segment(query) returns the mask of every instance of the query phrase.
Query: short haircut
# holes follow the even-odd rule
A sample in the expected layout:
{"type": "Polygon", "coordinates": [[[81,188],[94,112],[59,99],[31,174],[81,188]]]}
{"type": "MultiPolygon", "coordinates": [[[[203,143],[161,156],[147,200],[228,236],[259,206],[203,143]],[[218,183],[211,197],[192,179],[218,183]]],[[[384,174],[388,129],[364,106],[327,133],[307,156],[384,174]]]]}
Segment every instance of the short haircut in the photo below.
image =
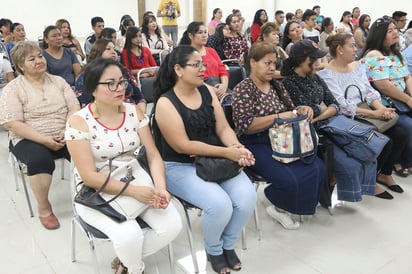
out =
{"type": "Polygon", "coordinates": [[[276,10],[275,15],[276,16],[282,14],[284,14],[284,11],[280,10],[276,10]]]}
{"type": "Polygon", "coordinates": [[[30,41],[21,41],[17,43],[16,43],[12,49],[11,52],[11,57],[13,61],[14,66],[18,73],[24,75],[24,72],[21,68],[25,61],[26,55],[34,51],[38,51],[41,52],[41,50],[37,43],[30,41]]]}
{"type": "Polygon", "coordinates": [[[396,21],[400,19],[400,18],[407,15],[407,13],[402,11],[395,11],[394,13],[393,11],[392,18],[396,21]]]}
{"type": "Polygon", "coordinates": [[[91,23],[92,27],[95,27],[97,23],[104,23],[104,21],[102,17],[100,17],[96,16],[98,17],[94,17],[91,19],[91,23]]]}
{"type": "Polygon", "coordinates": [[[311,16],[317,16],[317,15],[313,10],[307,9],[306,9],[302,16],[302,20],[304,21],[308,20],[311,16]]]}

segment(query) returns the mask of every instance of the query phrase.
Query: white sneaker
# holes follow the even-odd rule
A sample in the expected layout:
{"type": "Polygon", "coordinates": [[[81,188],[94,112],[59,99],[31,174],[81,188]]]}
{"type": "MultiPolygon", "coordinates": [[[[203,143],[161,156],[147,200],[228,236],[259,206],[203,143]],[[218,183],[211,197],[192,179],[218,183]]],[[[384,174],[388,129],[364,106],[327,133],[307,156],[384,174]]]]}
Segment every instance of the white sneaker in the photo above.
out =
{"type": "Polygon", "coordinates": [[[293,230],[297,229],[300,227],[300,223],[299,222],[295,222],[287,212],[280,212],[276,209],[274,205],[272,205],[268,207],[267,206],[266,211],[267,213],[278,222],[286,229],[293,230]]]}

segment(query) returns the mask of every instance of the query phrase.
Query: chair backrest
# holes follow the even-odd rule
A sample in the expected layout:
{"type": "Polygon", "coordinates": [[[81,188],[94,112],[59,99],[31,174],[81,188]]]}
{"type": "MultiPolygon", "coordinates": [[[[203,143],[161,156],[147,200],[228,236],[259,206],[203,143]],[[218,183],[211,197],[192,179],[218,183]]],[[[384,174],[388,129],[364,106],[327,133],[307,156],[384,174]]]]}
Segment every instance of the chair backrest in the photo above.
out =
{"type": "Polygon", "coordinates": [[[246,78],[246,72],[244,67],[242,66],[229,66],[228,73],[229,73],[229,77],[228,88],[232,90],[236,85],[246,78]]]}
{"type": "Polygon", "coordinates": [[[160,68],[157,66],[154,67],[150,67],[144,68],[139,71],[137,75],[137,80],[140,88],[144,96],[147,103],[154,103],[153,84],[156,78],[156,76],[144,78],[140,76],[144,72],[155,70],[156,72],[160,68]]]}

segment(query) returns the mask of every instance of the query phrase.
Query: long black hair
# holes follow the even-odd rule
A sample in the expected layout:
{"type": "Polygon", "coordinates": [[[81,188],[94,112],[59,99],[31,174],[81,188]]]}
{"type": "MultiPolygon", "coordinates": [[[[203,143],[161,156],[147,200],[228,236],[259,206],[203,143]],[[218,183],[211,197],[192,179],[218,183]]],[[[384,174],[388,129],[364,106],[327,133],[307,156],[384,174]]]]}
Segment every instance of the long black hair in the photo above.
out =
{"type": "MultiPolygon", "coordinates": [[[[142,29],[142,33],[144,33],[146,37],[146,39],[150,39],[150,36],[148,26],[150,22],[150,20],[152,20],[156,22],[156,17],[153,15],[145,15],[143,19],[142,29]]],[[[162,37],[159,27],[158,26],[155,30],[155,33],[158,38],[159,39],[163,38],[162,37]]]]}
{"type": "Polygon", "coordinates": [[[254,16],[253,23],[256,23],[261,26],[263,24],[268,21],[268,18],[267,13],[265,9],[260,9],[256,11],[254,16]],[[266,15],[266,21],[264,22],[262,22],[260,18],[261,12],[264,12],[266,15]]]}
{"type": "Polygon", "coordinates": [[[185,67],[192,54],[198,50],[189,45],[181,45],[175,48],[174,48],[172,52],[166,56],[161,65],[159,69],[157,74],[156,79],[153,85],[154,89],[154,104],[156,104],[161,95],[165,93],[171,89],[177,83],[178,77],[175,71],[174,66],[177,64],[181,66],[181,67],[185,67]]]}
{"type": "Polygon", "coordinates": [[[389,17],[385,16],[378,19],[374,22],[370,28],[369,34],[368,34],[365,45],[361,54],[361,57],[363,57],[371,50],[377,50],[383,53],[383,55],[387,56],[391,54],[391,52],[395,54],[400,60],[403,65],[404,60],[397,43],[395,43],[388,48],[384,48],[384,41],[390,24],[392,23],[396,25],[394,20],[389,17]]]}
{"type": "MultiPolygon", "coordinates": [[[[133,40],[137,36],[140,31],[138,27],[134,26],[132,26],[128,28],[126,32],[126,36],[124,48],[125,49],[127,50],[127,57],[129,64],[132,64],[132,56],[131,52],[132,48],[132,38],[133,40]]],[[[141,45],[138,45],[139,50],[140,49],[142,58],[144,56],[144,52],[141,45]]]]}
{"type": "Polygon", "coordinates": [[[200,26],[204,25],[204,23],[200,21],[193,21],[188,25],[186,30],[185,30],[179,43],[179,45],[191,45],[191,40],[189,34],[192,34],[193,36],[199,31],[200,27],[200,26]]]}
{"type": "Polygon", "coordinates": [[[289,21],[285,26],[284,30],[283,34],[284,33],[282,41],[282,45],[281,45],[284,50],[286,50],[286,47],[292,42],[289,36],[289,34],[290,26],[295,23],[296,24],[301,25],[295,20],[291,21],[289,21]]]}

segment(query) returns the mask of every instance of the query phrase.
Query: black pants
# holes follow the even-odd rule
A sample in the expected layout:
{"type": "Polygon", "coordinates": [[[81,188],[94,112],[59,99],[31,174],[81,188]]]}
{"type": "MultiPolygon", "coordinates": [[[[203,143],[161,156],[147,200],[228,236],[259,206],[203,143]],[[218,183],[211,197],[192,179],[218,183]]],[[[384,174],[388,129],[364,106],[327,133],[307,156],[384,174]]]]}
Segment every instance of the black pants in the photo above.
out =
{"type": "Polygon", "coordinates": [[[45,173],[52,175],[55,168],[55,164],[54,160],[61,158],[64,158],[70,161],[70,156],[66,146],[56,152],[38,143],[24,139],[23,139],[14,146],[10,141],[9,146],[10,150],[16,158],[27,166],[27,175],[30,176],[45,173]]]}
{"type": "Polygon", "coordinates": [[[385,175],[391,175],[394,164],[399,161],[401,155],[405,147],[408,136],[407,132],[401,127],[396,125],[383,133],[390,138],[390,141],[386,144],[378,158],[377,157],[378,163],[378,171],[385,175]]]}

